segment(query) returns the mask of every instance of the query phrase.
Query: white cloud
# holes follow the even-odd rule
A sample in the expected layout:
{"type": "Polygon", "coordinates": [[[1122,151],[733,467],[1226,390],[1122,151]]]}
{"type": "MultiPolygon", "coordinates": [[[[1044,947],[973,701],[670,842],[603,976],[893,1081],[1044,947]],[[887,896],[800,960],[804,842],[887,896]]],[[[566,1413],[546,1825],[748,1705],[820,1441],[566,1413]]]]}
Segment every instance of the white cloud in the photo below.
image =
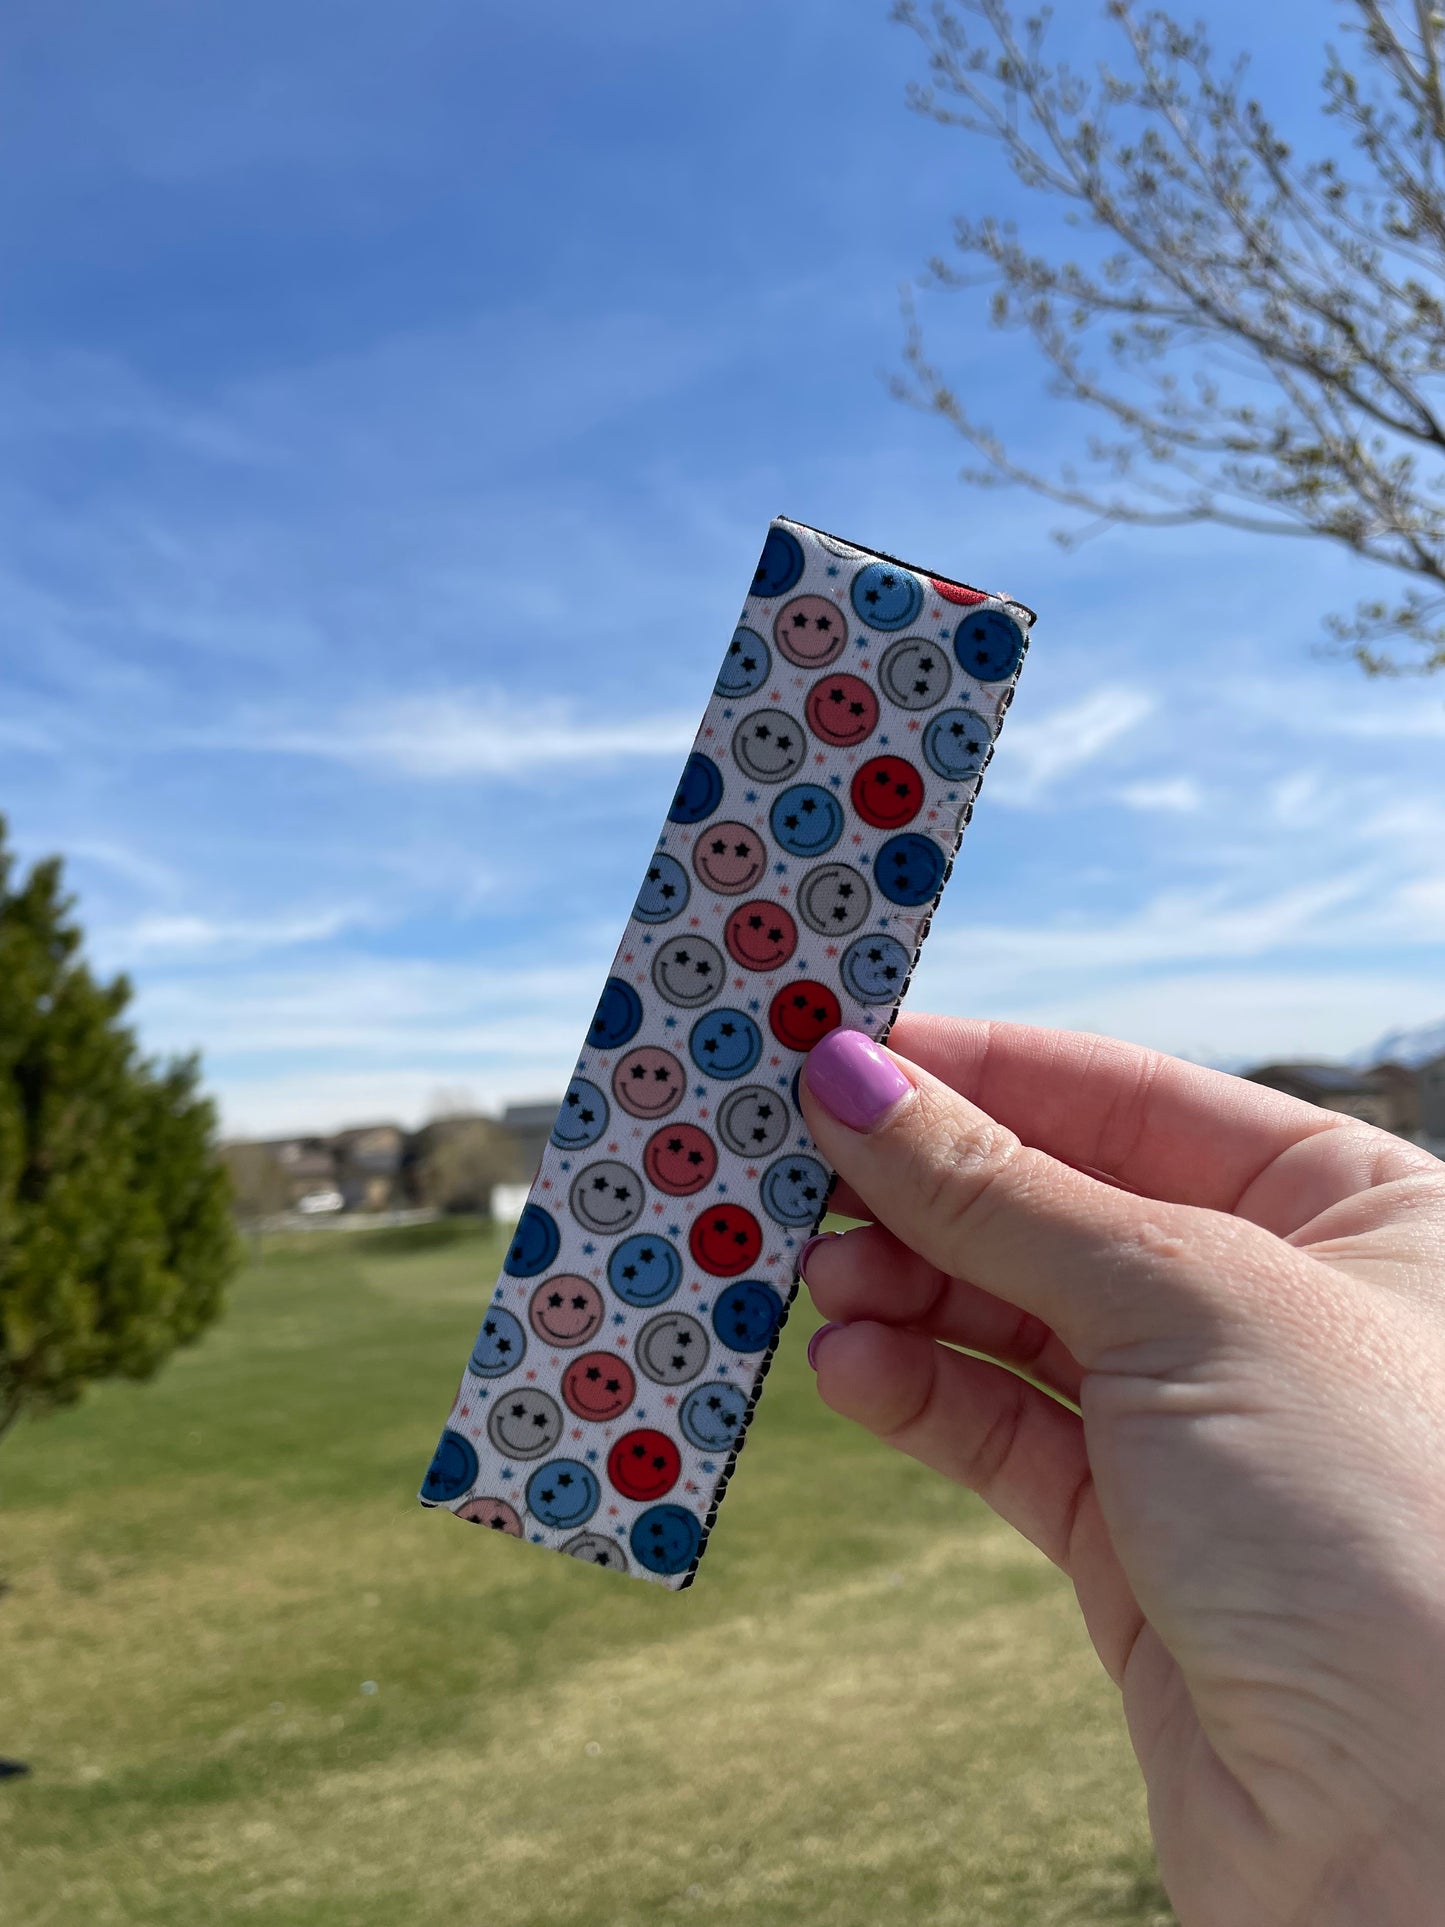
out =
{"type": "Polygon", "coordinates": [[[132,959],[212,957],[220,953],[248,954],[326,941],[369,920],[352,909],[336,908],[283,916],[224,919],[189,913],[147,915],[126,926],[95,932],[95,949],[110,963],[122,963],[132,959]]]}
{"type": "Polygon", "coordinates": [[[244,730],[231,740],[233,746],[314,757],[431,780],[512,775],[559,765],[610,763],[626,758],[682,757],[694,741],[697,719],[680,715],[592,721],[556,701],[528,704],[502,692],[455,693],[365,703],[341,712],[332,724],[299,728],[277,725],[244,730]]]}
{"type": "Polygon", "coordinates": [[[1203,808],[1204,794],[1199,782],[1190,775],[1138,782],[1123,786],[1115,794],[1127,807],[1143,813],[1189,815],[1203,808]]]}
{"type": "Polygon", "coordinates": [[[1096,760],[1155,711],[1155,699],[1140,689],[1126,688],[1099,691],[1044,715],[1011,716],[1004,727],[987,781],[988,800],[1026,806],[1040,803],[1060,780],[1096,760]]]}

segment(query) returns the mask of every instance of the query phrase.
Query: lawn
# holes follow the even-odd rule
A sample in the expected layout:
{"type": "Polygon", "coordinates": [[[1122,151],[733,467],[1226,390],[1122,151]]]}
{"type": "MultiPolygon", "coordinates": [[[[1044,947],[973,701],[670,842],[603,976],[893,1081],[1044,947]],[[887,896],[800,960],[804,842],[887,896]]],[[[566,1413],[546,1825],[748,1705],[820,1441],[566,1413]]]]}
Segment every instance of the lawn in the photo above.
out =
{"type": "Polygon", "coordinates": [[[1115,1702],[1057,1574],[975,1503],[822,1410],[802,1356],[811,1313],[794,1318],[697,1584],[683,1595],[620,1579],[417,1508],[414,1495],[497,1268],[496,1241],[476,1234],[444,1244],[399,1235],[310,1241],[245,1271],[226,1322],[149,1387],[105,1387],[75,1411],[22,1429],[0,1448],[0,1751],[29,1759],[33,1777],[0,1785],[0,1918],[14,1927],[639,1927],[701,1921],[721,1927],[1053,1927],[1064,1922],[1154,1927],[1171,1919],[1153,1875],[1141,1796],[1115,1702]]]}

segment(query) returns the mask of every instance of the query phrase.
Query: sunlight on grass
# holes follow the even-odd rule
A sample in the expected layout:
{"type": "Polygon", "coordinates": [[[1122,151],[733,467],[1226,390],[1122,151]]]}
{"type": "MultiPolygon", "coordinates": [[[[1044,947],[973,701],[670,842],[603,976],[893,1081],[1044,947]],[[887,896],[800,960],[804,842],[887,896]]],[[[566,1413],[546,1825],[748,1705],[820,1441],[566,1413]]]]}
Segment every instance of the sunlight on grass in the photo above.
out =
{"type": "Polygon", "coordinates": [[[0,1749],[29,1758],[35,1775],[0,1788],[6,1918],[41,1927],[171,1927],[263,1921],[282,1927],[528,1927],[705,1920],[735,1926],[944,1923],[1156,1927],[1170,1918],[1153,1877],[1137,1781],[1111,1690],[1086,1647],[1067,1586],[974,1502],[842,1425],[818,1406],[801,1354],[807,1320],[790,1330],[698,1585],[679,1596],[632,1584],[421,1511],[412,1498],[495,1268],[495,1245],[476,1239],[435,1250],[327,1247],[277,1255],[244,1276],[229,1322],[152,1387],[114,1388],[6,1445],[0,1464],[4,1568],[15,1589],[0,1605],[0,1749]]]}

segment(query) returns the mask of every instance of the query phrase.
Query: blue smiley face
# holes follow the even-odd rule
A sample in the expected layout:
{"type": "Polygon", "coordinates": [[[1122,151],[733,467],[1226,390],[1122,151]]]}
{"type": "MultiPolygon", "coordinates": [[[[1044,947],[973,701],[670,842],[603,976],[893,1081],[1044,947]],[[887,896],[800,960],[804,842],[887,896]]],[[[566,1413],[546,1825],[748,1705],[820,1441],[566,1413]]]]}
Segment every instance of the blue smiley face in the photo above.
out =
{"type": "Polygon", "coordinates": [[[881,846],[874,860],[874,874],[879,890],[890,901],[904,907],[916,907],[933,901],[942,883],[947,860],[939,845],[921,834],[905,833],[889,839],[881,846]]]}
{"type": "Polygon", "coordinates": [[[595,1513],[600,1502],[600,1487],[597,1477],[589,1467],[575,1460],[560,1459],[549,1462],[533,1473],[526,1485],[526,1507],[543,1525],[558,1529],[573,1529],[581,1525],[595,1513]]]}
{"type": "Polygon", "coordinates": [[[884,933],[874,933],[854,941],[843,954],[840,966],[840,975],[844,988],[860,1004],[870,1006],[895,1004],[902,993],[910,970],[910,953],[900,941],[884,933]]]}
{"type": "Polygon", "coordinates": [[[741,626],[734,635],[715,686],[715,694],[724,698],[737,698],[753,694],[767,682],[771,668],[771,656],[768,646],[761,636],[750,629],[741,626]]]}
{"type": "Polygon", "coordinates": [[[761,1056],[762,1040],[759,1028],[752,1018],[738,1010],[725,1008],[711,1012],[694,1025],[689,1038],[689,1048],[694,1064],[706,1075],[724,1079],[732,1079],[746,1074],[757,1064],[761,1056]]]}
{"type": "Polygon", "coordinates": [[[619,1048],[632,1040],[642,1024],[642,1004],[636,989],[622,979],[612,976],[607,981],[589,1030],[589,1042],[597,1048],[608,1050],[619,1048]]]}
{"type": "Polygon", "coordinates": [[[522,1361],[526,1351],[526,1337],[522,1325],[510,1311],[494,1305],[485,1316],[469,1361],[469,1370],[478,1377],[499,1377],[510,1371],[522,1361]]]}
{"type": "Polygon", "coordinates": [[[764,1172],[760,1194],[763,1205],[769,1216],[782,1225],[792,1227],[811,1225],[818,1220],[828,1194],[829,1174],[820,1162],[808,1156],[793,1155],[779,1158],[764,1172]]]}
{"type": "Polygon", "coordinates": [[[660,1305],[674,1295],[682,1279],[682,1262],[676,1249],[667,1239],[649,1234],[636,1234],[623,1240],[612,1252],[607,1269],[608,1281],[615,1295],[628,1305],[645,1308],[660,1305]]]}
{"type": "Polygon", "coordinates": [[[609,1117],[609,1107],[606,1099],[596,1085],[585,1079],[578,1077],[573,1079],[564,1098],[551,1134],[552,1143],[562,1148],[576,1149],[588,1147],[602,1137],[606,1130],[609,1117]]]}
{"type": "Polygon", "coordinates": [[[660,1504],[641,1513],[631,1529],[630,1542],[634,1556],[645,1569],[659,1576],[674,1576],[688,1570],[697,1554],[702,1535],[701,1524],[695,1514],[676,1504],[660,1504]]]}
{"type": "Polygon", "coordinates": [[[787,853],[801,857],[811,857],[823,854],[837,843],[843,831],[844,815],[841,803],[832,791],[813,784],[800,784],[783,791],[773,804],[769,821],[774,838],[787,853]]]}
{"type": "Polygon", "coordinates": [[[877,561],[866,564],[854,577],[850,591],[853,608],[861,619],[877,630],[891,632],[903,629],[913,622],[921,611],[924,599],[922,586],[911,573],[895,564],[877,561]]]}
{"type": "Polygon", "coordinates": [[[805,559],[801,543],[790,531],[775,526],[770,528],[754,578],[751,593],[757,597],[771,598],[787,593],[802,577],[805,559]]]}
{"type": "Polygon", "coordinates": [[[479,1468],[478,1454],[472,1442],[456,1431],[449,1429],[443,1433],[424,1478],[420,1493],[423,1502],[431,1504],[446,1504],[461,1498],[469,1491],[476,1479],[479,1468]]]}
{"type": "Polygon", "coordinates": [[[709,757],[694,751],[688,758],[668,819],[676,824],[695,824],[703,821],[715,812],[723,796],[723,779],[717,766],[709,757]]]}
{"type": "Polygon", "coordinates": [[[671,921],[686,908],[690,895],[690,884],[686,870],[676,858],[665,852],[659,852],[654,855],[634,908],[634,916],[651,926],[671,921]]]}
{"type": "Polygon", "coordinates": [[[741,1386],[720,1380],[696,1387],[685,1399],[679,1413],[679,1426],[686,1440],[701,1451],[715,1452],[731,1450],[739,1438],[748,1402],[747,1394],[741,1386]]]}
{"type": "Polygon", "coordinates": [[[992,735],[988,725],[976,712],[966,709],[949,709],[933,717],[925,728],[922,745],[925,759],[935,772],[951,781],[969,781],[980,773],[991,749],[992,735]]]}
{"type": "Polygon", "coordinates": [[[715,1332],[722,1343],[734,1351],[752,1353],[764,1350],[771,1344],[781,1326],[784,1314],[783,1302],[774,1288],[760,1280],[744,1280],[721,1291],[713,1307],[712,1318],[715,1332]]]}
{"type": "Polygon", "coordinates": [[[524,1206],[503,1269],[511,1276],[522,1278],[538,1276],[551,1266],[560,1248],[560,1234],[556,1223],[550,1214],[541,1207],[529,1202],[524,1206]]]}
{"type": "Polygon", "coordinates": [[[954,647],[957,660],[966,673],[981,682],[996,682],[1010,677],[1019,666],[1025,647],[1023,631],[1013,619],[1000,609],[980,609],[964,618],[955,630],[954,647]]]}

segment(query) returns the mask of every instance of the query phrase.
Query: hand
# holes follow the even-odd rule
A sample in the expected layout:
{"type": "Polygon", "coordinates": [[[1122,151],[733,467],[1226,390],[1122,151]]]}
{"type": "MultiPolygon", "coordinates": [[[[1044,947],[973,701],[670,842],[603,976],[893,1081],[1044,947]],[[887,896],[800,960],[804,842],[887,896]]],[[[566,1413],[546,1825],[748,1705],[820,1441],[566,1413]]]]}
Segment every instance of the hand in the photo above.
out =
{"type": "Polygon", "coordinates": [[[888,1052],[856,1032],[833,1032],[808,1058],[803,1103],[816,1143],[841,1176],[834,1209],[874,1222],[805,1248],[806,1283],[829,1324],[810,1347],[824,1401],[907,1453],[974,1490],[1070,1575],[1093,1646],[1118,1687],[1145,1782],[1162,1876],[1184,1927],[1421,1927],[1445,1921],[1445,1168],[1428,1154],[1374,1128],[1234,1078],[1098,1037],[916,1016],[899,1020],[888,1052]]]}

